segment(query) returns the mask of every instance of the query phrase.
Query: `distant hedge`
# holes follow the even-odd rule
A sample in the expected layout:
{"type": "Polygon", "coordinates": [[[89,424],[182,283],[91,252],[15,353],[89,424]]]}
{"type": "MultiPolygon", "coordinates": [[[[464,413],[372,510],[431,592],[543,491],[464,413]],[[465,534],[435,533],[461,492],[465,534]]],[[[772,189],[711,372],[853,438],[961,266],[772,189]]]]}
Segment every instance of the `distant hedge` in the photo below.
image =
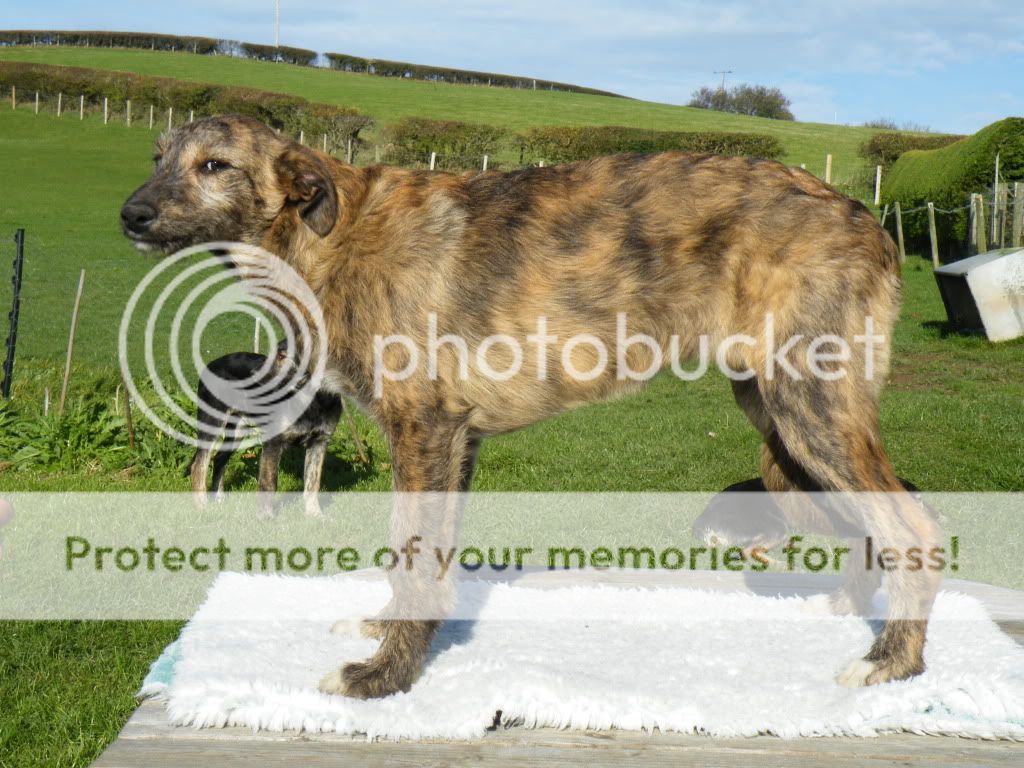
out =
{"type": "Polygon", "coordinates": [[[222,53],[241,56],[262,61],[276,61],[307,66],[312,65],[318,56],[316,51],[286,46],[276,47],[225,39],[140,32],[51,30],[0,30],[0,45],[54,45],[128,48],[167,51],[185,51],[206,55],[222,53]]]}
{"type": "MultiPolygon", "coordinates": [[[[990,125],[973,135],[942,148],[930,150],[910,150],[901,155],[884,178],[882,193],[883,202],[891,204],[898,201],[905,210],[933,202],[937,207],[949,210],[966,206],[970,193],[986,193],[992,186],[995,157],[999,152],[1001,177],[1010,181],[1024,181],[1024,118],[1008,118],[990,125]]],[[[969,217],[965,209],[951,214],[936,215],[937,233],[943,252],[958,251],[967,238],[969,217]]],[[[927,217],[922,213],[903,217],[904,235],[915,247],[926,247],[928,240],[927,217]]]]}
{"type": "Polygon", "coordinates": [[[422,65],[407,62],[364,58],[342,53],[333,53],[329,52],[324,54],[331,68],[343,71],[365,73],[388,77],[410,78],[444,82],[532,89],[535,83],[537,90],[550,90],[625,98],[616,93],[554,81],[468,70],[422,65]]]}
{"type": "Polygon", "coordinates": [[[506,142],[509,134],[506,129],[490,125],[416,118],[405,118],[389,126],[385,132],[389,160],[401,164],[428,163],[431,152],[437,152],[437,168],[448,169],[468,169],[480,167],[483,155],[494,155],[506,142]]]}
{"type": "Polygon", "coordinates": [[[885,168],[889,168],[904,152],[911,150],[926,150],[937,149],[949,145],[965,137],[957,135],[940,135],[918,134],[902,132],[882,132],[874,135],[862,143],[859,149],[860,155],[870,162],[871,166],[881,165],[885,168]]]}
{"type": "Polygon", "coordinates": [[[350,138],[357,139],[359,132],[373,124],[372,119],[348,108],[311,102],[297,96],[253,89],[102,70],[0,61],[0,83],[7,92],[13,84],[26,95],[36,91],[51,96],[62,93],[74,99],[82,94],[90,105],[101,104],[105,96],[113,108],[120,108],[128,98],[140,106],[151,104],[161,109],[172,107],[183,113],[193,109],[197,115],[228,113],[248,115],[295,136],[304,130],[311,140],[326,133],[332,146],[339,148],[350,138]]]}
{"type": "Polygon", "coordinates": [[[777,137],[761,134],[717,132],[672,132],[613,126],[550,126],[530,129],[515,137],[523,161],[570,162],[608,154],[631,152],[650,153],[671,150],[680,150],[698,153],[753,156],[768,159],[780,159],[785,152],[777,137]]]}
{"type": "Polygon", "coordinates": [[[51,45],[138,48],[166,51],[176,51],[185,50],[200,54],[211,54],[219,51],[223,41],[207,37],[182,36],[153,33],[105,31],[0,30],[0,45],[29,45],[38,44],[51,45]]]}
{"type": "MultiPolygon", "coordinates": [[[[277,61],[306,66],[313,65],[320,55],[315,51],[287,46],[278,47],[233,40],[139,32],[48,30],[0,30],[0,45],[57,45],[130,48],[166,51],[189,51],[204,55],[227,54],[263,61],[277,61]]],[[[421,79],[433,81],[549,90],[625,98],[619,94],[555,81],[378,59],[369,59],[341,53],[325,53],[329,66],[337,70],[368,73],[382,76],[421,79]]]]}

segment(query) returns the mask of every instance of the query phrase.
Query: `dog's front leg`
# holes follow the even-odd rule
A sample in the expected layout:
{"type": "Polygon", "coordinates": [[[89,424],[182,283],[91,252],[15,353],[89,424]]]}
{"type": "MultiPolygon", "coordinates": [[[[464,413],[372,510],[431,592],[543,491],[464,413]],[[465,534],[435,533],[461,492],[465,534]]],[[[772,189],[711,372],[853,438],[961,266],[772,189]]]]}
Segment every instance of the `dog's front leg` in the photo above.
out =
{"type": "Polygon", "coordinates": [[[452,610],[455,598],[454,573],[439,567],[437,552],[448,552],[455,546],[462,503],[461,491],[468,485],[477,444],[462,425],[411,420],[389,429],[396,496],[393,509],[391,547],[394,563],[388,572],[392,593],[391,602],[377,619],[364,625],[364,632],[382,641],[375,655],[363,662],[349,663],[325,677],[320,684],[321,691],[363,698],[375,698],[410,689],[422,672],[432,639],[443,618],[452,610]]]}

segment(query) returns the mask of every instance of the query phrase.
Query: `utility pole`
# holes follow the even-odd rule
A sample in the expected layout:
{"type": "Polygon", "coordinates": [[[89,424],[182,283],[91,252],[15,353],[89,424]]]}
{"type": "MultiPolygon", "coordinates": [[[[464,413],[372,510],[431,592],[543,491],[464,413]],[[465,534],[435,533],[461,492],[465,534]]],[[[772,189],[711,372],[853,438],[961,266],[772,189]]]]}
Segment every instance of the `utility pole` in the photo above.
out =
{"type": "Polygon", "coordinates": [[[275,48],[280,47],[279,39],[280,19],[280,0],[275,0],[275,48]]]}
{"type": "Polygon", "coordinates": [[[731,70],[727,70],[723,71],[714,71],[714,74],[718,74],[721,75],[721,81],[720,90],[725,92],[725,85],[726,75],[735,73],[731,70]]]}

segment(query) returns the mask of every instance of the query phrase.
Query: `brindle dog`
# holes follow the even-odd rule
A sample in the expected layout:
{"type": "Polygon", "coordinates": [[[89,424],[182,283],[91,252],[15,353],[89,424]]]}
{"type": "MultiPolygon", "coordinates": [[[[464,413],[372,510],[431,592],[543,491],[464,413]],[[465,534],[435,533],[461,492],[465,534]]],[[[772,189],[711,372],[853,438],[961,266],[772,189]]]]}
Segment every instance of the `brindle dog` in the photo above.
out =
{"type": "MultiPolygon", "coordinates": [[[[578,405],[635,389],[642,383],[622,375],[618,359],[590,378],[571,374],[595,369],[596,347],[586,344],[524,357],[516,374],[501,381],[464,362],[454,345],[441,346],[435,371],[424,365],[375,391],[379,369],[375,339],[402,334],[421,352],[428,347],[428,316],[435,315],[437,335],[453,334],[474,344],[500,333],[525,343],[543,316],[547,333],[561,339],[588,334],[615,350],[618,313],[626,313],[630,333],[644,333],[667,351],[675,334],[680,358],[695,355],[703,337],[716,345],[733,334],[747,334],[751,343],[727,346],[727,364],[756,374],[733,385],[736,401],[764,437],[760,463],[767,489],[890,492],[857,510],[862,526],[887,546],[904,549],[939,540],[935,522],[901,486],[881,441],[878,404],[901,294],[898,250],[867,209],[803,171],[765,160],[677,153],[613,156],[553,167],[456,175],[380,166],[350,167],[244,117],[214,117],[181,127],[158,141],[155,171],[121,210],[124,232],[141,247],[167,251],[202,242],[232,240],[260,246],[291,264],[321,300],[328,338],[322,340],[331,385],[352,395],[377,420],[390,444],[395,489],[405,492],[455,492],[468,488],[481,439],[528,425],[578,405]],[[814,375],[804,358],[812,339],[826,334],[851,342],[850,375],[831,380],[814,375]],[[789,356],[797,375],[767,375],[769,318],[776,339],[799,337],[789,356]],[[867,375],[869,346],[855,343],[871,316],[876,334],[874,376],[867,375]]],[[[374,657],[325,676],[320,689],[362,698],[408,690],[422,671],[438,617],[416,613],[424,604],[443,611],[452,601],[452,586],[419,565],[391,571],[394,597],[382,620],[364,626],[382,641],[374,657]]],[[[890,572],[890,615],[868,654],[839,677],[855,686],[902,679],[921,673],[927,621],[939,575],[905,570],[890,572]]],[[[394,549],[412,553],[417,537],[453,540],[459,505],[413,500],[402,493],[391,536],[394,549]]],[[[391,371],[403,370],[413,353],[392,345],[381,358],[391,371]]],[[[495,343],[486,358],[491,370],[506,371],[512,353],[495,343]]],[[[638,344],[622,362],[642,371],[655,353],[638,344]]],[[[864,587],[862,578],[851,579],[840,607],[864,587]]]]}

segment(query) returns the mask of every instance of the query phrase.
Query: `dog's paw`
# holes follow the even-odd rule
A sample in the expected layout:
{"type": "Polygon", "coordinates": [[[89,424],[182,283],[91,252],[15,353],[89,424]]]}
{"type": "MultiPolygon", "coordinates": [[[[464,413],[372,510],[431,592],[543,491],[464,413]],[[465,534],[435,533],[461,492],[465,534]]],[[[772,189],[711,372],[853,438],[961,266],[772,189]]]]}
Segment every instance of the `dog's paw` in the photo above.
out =
{"type": "Polygon", "coordinates": [[[362,638],[361,630],[361,626],[364,620],[356,618],[347,618],[336,621],[330,628],[329,633],[336,636],[354,639],[362,638]]]}
{"type": "Polygon", "coordinates": [[[345,696],[361,699],[381,698],[400,692],[407,692],[411,688],[413,680],[402,672],[402,666],[384,662],[376,656],[363,662],[354,662],[344,665],[340,671],[345,696]]]}
{"type": "Polygon", "coordinates": [[[395,670],[375,658],[371,658],[366,661],[349,663],[331,672],[320,681],[319,690],[325,694],[340,695],[361,699],[382,698],[397,692],[409,691],[412,681],[404,681],[394,674],[395,670]]]}
{"type": "Polygon", "coordinates": [[[330,634],[351,639],[361,639],[366,638],[379,640],[383,638],[385,630],[385,622],[380,620],[351,618],[337,620],[330,628],[330,634]]]}
{"type": "Polygon", "coordinates": [[[895,660],[874,661],[866,659],[858,659],[850,664],[845,670],[836,677],[836,681],[841,685],[851,688],[876,685],[892,681],[905,680],[923,672],[923,666],[901,663],[895,660]]]}
{"type": "Polygon", "coordinates": [[[836,676],[836,682],[845,687],[852,688],[862,687],[868,684],[868,680],[877,668],[874,662],[863,659],[856,659],[849,664],[845,669],[836,676]]]}
{"type": "Polygon", "coordinates": [[[338,668],[333,671],[321,679],[319,683],[319,690],[323,693],[331,695],[345,695],[344,682],[342,675],[342,669],[338,668]]]}

